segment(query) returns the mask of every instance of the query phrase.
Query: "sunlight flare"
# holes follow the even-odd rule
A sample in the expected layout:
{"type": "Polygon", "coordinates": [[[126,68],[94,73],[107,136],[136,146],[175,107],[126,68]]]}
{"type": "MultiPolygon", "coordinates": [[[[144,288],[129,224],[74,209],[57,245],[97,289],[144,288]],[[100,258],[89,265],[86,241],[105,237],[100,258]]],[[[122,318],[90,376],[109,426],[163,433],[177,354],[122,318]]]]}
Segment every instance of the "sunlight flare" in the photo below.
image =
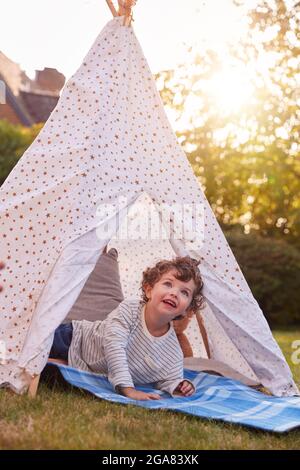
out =
{"type": "Polygon", "coordinates": [[[251,103],[254,96],[254,88],[246,68],[241,65],[237,67],[224,67],[221,71],[217,73],[208,81],[204,85],[206,91],[214,100],[219,110],[223,113],[229,114],[239,112],[243,106],[251,103]]]}

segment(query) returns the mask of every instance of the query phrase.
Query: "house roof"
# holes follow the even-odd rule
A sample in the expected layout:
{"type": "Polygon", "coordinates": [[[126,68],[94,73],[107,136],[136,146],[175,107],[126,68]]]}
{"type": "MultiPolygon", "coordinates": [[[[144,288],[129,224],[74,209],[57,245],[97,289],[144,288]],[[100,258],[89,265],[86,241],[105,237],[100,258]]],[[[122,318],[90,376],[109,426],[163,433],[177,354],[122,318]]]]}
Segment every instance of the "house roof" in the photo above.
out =
{"type": "Polygon", "coordinates": [[[34,122],[31,115],[30,114],[27,110],[20,96],[15,96],[5,78],[0,74],[0,80],[1,80],[5,83],[6,99],[7,103],[12,107],[15,113],[18,117],[21,123],[25,126],[30,126],[35,123],[34,122]]]}
{"type": "Polygon", "coordinates": [[[50,95],[24,91],[20,91],[20,95],[28,113],[29,113],[34,123],[46,122],[57,103],[59,99],[59,96],[50,95]]]}
{"type": "Polygon", "coordinates": [[[4,81],[6,89],[6,99],[15,112],[22,124],[29,127],[35,123],[46,122],[57,103],[59,99],[59,93],[64,83],[65,79],[64,75],[60,73],[55,69],[51,68],[45,68],[41,71],[36,71],[36,79],[32,81],[20,67],[19,64],[15,63],[0,51],[0,80],[4,81]]]}

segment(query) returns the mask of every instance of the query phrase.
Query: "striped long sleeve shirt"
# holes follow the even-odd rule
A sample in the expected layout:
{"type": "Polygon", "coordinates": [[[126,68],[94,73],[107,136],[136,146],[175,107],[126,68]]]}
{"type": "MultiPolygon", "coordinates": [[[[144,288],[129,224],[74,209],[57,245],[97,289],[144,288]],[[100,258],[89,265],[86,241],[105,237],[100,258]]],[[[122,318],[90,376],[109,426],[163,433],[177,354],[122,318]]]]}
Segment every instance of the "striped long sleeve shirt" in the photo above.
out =
{"type": "Polygon", "coordinates": [[[73,367],[105,375],[114,387],[120,386],[125,387],[133,387],[137,384],[151,383],[157,388],[172,394],[183,378],[183,354],[172,324],[165,335],[158,337],[152,336],[147,328],[144,315],[145,307],[140,299],[130,299],[124,301],[102,321],[91,322],[87,321],[73,321],[73,336],[68,355],[68,362],[73,367]]]}

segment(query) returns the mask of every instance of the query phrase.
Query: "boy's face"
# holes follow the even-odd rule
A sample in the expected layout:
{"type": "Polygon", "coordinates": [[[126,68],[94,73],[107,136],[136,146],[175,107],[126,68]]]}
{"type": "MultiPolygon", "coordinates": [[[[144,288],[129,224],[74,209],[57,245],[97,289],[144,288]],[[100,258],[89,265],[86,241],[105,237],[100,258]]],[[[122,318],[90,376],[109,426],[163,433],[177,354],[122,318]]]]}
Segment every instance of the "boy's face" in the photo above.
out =
{"type": "Polygon", "coordinates": [[[177,271],[173,270],[162,275],[162,277],[155,283],[153,287],[147,286],[145,288],[145,292],[149,300],[148,303],[157,313],[165,316],[167,321],[170,321],[179,315],[186,316],[188,312],[188,308],[190,305],[193,298],[193,294],[196,286],[194,280],[192,279],[186,282],[178,280],[175,276],[177,271]]]}

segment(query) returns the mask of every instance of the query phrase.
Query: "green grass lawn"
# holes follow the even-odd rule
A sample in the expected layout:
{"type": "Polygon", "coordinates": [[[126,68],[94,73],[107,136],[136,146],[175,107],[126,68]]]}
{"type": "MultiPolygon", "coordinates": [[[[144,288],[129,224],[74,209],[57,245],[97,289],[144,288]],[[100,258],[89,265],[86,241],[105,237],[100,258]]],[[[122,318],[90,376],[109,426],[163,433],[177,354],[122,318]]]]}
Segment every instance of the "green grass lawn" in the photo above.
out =
{"type": "MultiPolygon", "coordinates": [[[[170,411],[147,410],[137,407],[109,403],[95,398],[87,393],[71,387],[64,389],[58,385],[51,389],[45,383],[41,383],[37,398],[33,400],[25,396],[17,396],[5,390],[0,390],[0,449],[133,449],[159,449],[164,450],[187,449],[191,450],[212,449],[300,449],[300,429],[279,435],[215,421],[210,421],[170,411]]],[[[274,333],[292,369],[296,382],[300,385],[300,365],[291,364],[291,356],[294,350],[290,347],[293,341],[300,338],[300,329],[296,330],[280,331],[274,333]]]]}

